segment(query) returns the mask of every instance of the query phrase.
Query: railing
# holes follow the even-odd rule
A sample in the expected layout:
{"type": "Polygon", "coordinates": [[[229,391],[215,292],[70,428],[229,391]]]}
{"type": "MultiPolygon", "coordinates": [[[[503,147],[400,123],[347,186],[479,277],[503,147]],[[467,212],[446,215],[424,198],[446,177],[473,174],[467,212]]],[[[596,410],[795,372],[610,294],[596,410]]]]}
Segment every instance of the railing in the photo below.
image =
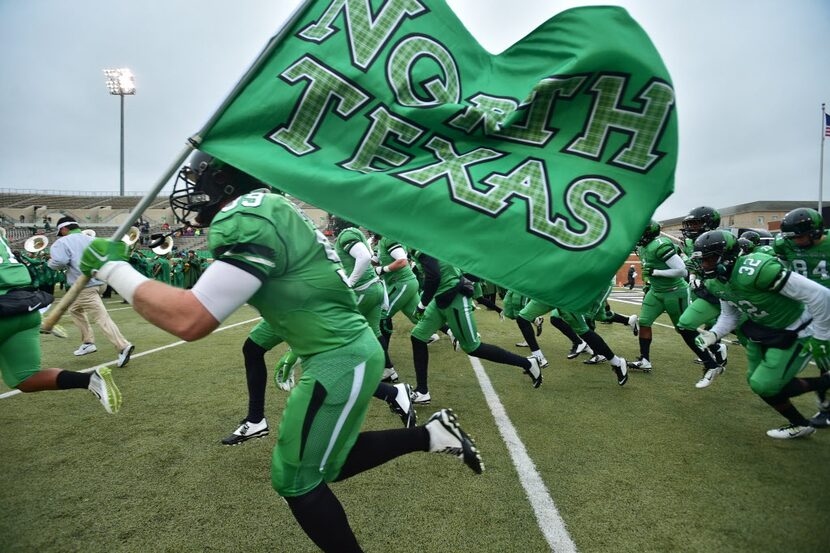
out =
{"type": "MultiPolygon", "coordinates": [[[[0,194],[20,194],[43,195],[74,196],[107,197],[118,196],[113,191],[78,191],[74,190],[40,189],[27,189],[5,188],[0,188],[0,194]]],[[[125,191],[125,196],[132,196],[143,197],[147,192],[135,191],[125,191]]]]}

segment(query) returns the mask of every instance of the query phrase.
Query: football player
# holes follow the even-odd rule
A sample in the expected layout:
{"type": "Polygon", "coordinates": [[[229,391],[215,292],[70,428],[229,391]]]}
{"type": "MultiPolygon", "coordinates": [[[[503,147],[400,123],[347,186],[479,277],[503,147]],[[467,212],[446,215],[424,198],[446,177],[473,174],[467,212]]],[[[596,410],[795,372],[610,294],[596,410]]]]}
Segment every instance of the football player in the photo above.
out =
{"type": "Polygon", "coordinates": [[[738,244],[741,249],[742,255],[747,255],[751,253],[764,253],[770,255],[774,255],[775,253],[773,247],[762,243],[760,232],[753,230],[749,230],[742,232],[738,239],[738,244]]]}
{"type": "Polygon", "coordinates": [[[797,376],[809,362],[811,353],[819,366],[826,366],[830,357],[830,290],[786,268],[778,259],[760,252],[742,256],[736,240],[729,231],[715,230],[703,234],[695,241],[695,256],[699,258],[705,285],[720,301],[721,313],[711,330],[701,330],[697,341],[702,346],[710,345],[736,328],[743,314],[745,319],[740,328],[747,339],[748,380],[751,390],[789,421],[788,425],[767,431],[768,436],[779,439],[790,439],[809,435],[815,430],[791,402],[790,398],[812,391],[823,391],[830,387],[830,372],[811,378],[801,378],[797,376]]]}
{"type": "Polygon", "coordinates": [[[640,357],[637,361],[629,362],[629,368],[649,371],[652,367],[650,360],[650,347],[652,340],[652,324],[664,311],[668,314],[675,328],[689,348],[704,362],[704,374],[696,385],[697,389],[709,386],[714,379],[723,372],[723,367],[717,363],[708,350],[702,351],[695,343],[696,331],[688,328],[681,328],[678,324],[682,314],[689,304],[689,288],[685,280],[687,273],[686,266],[678,254],[676,247],[668,238],[660,236],[661,227],[659,223],[652,220],[647,226],[638,242],[637,254],[641,258],[643,277],[646,290],[639,318],[639,335],[640,357]]]}
{"type": "Polygon", "coordinates": [[[322,551],[361,551],[342,507],[327,483],[344,479],[416,450],[454,454],[477,473],[483,471],[481,460],[473,441],[462,431],[452,410],[444,409],[434,414],[424,426],[363,433],[359,432],[383,369],[383,350],[356,305],[355,295],[342,278],[343,268],[331,244],[306,216],[284,197],[270,192],[255,178],[198,150],[180,172],[169,200],[178,220],[189,226],[210,227],[209,246],[214,260],[191,290],[178,289],[144,278],[122,259],[126,244],[97,239],[84,254],[84,272],[105,280],[133,305],[138,314],[157,326],[188,341],[208,336],[225,318],[247,302],[251,304],[300,357],[305,371],[287,400],[272,460],[272,486],[287,502],[297,522],[322,551]]]}
{"type": "MultiPolygon", "coordinates": [[[[824,229],[822,216],[815,210],[808,208],[798,208],[787,213],[781,221],[781,231],[774,243],[774,251],[786,267],[826,288],[830,287],[830,272],[827,267],[830,262],[830,240],[826,239],[829,231],[824,229]]],[[[830,400],[824,392],[818,392],[819,411],[811,420],[811,425],[823,427],[830,426],[830,400]]],[[[820,372],[826,373],[830,366],[820,364],[816,359],[820,372]]]]}
{"type": "Polygon", "coordinates": [[[41,347],[39,333],[41,318],[39,309],[52,301],[52,296],[41,291],[32,289],[32,281],[27,269],[13,254],[2,230],[0,234],[0,373],[5,384],[9,387],[28,393],[50,390],[79,389],[88,389],[96,396],[108,413],[115,413],[120,409],[122,402],[121,394],[114,382],[109,367],[97,369],[90,373],[75,372],[56,368],[41,368],[41,347]]]}
{"type": "Polygon", "coordinates": [[[416,376],[416,388],[413,394],[413,402],[417,404],[428,404],[432,401],[428,388],[428,371],[429,357],[427,345],[431,335],[445,325],[449,326],[461,349],[469,355],[498,363],[520,367],[531,379],[534,389],[542,384],[542,368],[537,358],[533,356],[525,358],[490,344],[482,343],[478,334],[472,298],[474,291],[473,283],[464,278],[460,270],[423,252],[415,251],[412,256],[424,276],[423,290],[416,308],[417,323],[411,333],[413,360],[416,376]]]}

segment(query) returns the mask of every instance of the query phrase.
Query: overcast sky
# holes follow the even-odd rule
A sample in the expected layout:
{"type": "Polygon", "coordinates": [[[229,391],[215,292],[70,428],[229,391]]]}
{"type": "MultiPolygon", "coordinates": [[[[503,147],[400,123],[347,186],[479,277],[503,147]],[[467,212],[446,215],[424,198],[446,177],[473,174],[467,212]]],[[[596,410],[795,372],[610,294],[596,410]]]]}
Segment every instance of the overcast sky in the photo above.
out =
{"type": "MultiPolygon", "coordinates": [[[[119,100],[106,92],[102,68],[129,66],[137,76],[138,95],[126,98],[126,190],[147,191],[182,149],[185,139],[204,123],[299,0],[147,0],[140,2],[121,0],[0,0],[0,130],[0,188],[100,191],[119,191],[119,100]]],[[[680,133],[680,152],[675,194],[656,212],[659,218],[679,216],[700,203],[721,207],[758,200],[816,200],[820,157],[821,103],[830,100],[830,73],[827,69],[826,41],[830,20],[830,3],[826,0],[631,0],[614,2],[535,0],[447,0],[486,49],[498,53],[560,10],[589,3],[623,5],[650,35],[670,71],[676,91],[680,133]]]]}

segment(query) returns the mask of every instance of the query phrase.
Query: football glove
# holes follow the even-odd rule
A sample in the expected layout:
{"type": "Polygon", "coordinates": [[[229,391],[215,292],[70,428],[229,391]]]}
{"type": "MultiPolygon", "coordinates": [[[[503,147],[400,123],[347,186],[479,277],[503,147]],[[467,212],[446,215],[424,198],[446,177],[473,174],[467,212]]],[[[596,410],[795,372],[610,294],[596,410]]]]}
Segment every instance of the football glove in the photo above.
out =
{"type": "Polygon", "coordinates": [[[289,392],[295,385],[295,371],[299,358],[292,350],[288,350],[280,359],[275,369],[274,374],[275,383],[279,389],[289,392]]]}
{"type": "Polygon", "coordinates": [[[80,265],[81,272],[87,276],[94,277],[97,272],[105,264],[109,262],[122,261],[126,261],[129,257],[127,244],[120,240],[116,242],[101,238],[95,238],[84,251],[81,258],[80,265]]]}
{"type": "Polygon", "coordinates": [[[420,302],[419,302],[414,313],[414,317],[419,321],[423,318],[425,311],[426,307],[420,302]]]}
{"type": "Polygon", "coordinates": [[[821,340],[811,336],[807,343],[807,348],[813,356],[813,358],[820,370],[827,370],[830,366],[830,340],[821,340]]]}
{"type": "Polygon", "coordinates": [[[650,280],[651,277],[654,269],[652,267],[648,266],[643,266],[642,271],[643,272],[642,277],[644,281],[649,280],[650,280]]]}
{"type": "Polygon", "coordinates": [[[706,349],[711,346],[715,345],[718,342],[719,338],[717,334],[711,331],[702,329],[698,331],[699,335],[695,339],[695,343],[699,349],[706,349]]]}

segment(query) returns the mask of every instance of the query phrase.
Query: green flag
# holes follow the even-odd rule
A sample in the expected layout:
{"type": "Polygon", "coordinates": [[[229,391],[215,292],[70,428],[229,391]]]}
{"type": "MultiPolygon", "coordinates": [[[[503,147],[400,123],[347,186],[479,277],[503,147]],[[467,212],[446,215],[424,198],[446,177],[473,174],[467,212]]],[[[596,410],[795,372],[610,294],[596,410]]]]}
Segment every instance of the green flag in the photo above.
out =
{"type": "Polygon", "coordinates": [[[490,55],[472,37],[443,0],[312,0],[303,6],[288,29],[269,48],[240,91],[203,135],[203,150],[300,199],[520,293],[569,310],[580,310],[591,302],[625,260],[658,205],[672,192],[677,153],[677,127],[671,78],[647,35],[622,7],[583,7],[560,12],[500,55],[490,55]]]}

